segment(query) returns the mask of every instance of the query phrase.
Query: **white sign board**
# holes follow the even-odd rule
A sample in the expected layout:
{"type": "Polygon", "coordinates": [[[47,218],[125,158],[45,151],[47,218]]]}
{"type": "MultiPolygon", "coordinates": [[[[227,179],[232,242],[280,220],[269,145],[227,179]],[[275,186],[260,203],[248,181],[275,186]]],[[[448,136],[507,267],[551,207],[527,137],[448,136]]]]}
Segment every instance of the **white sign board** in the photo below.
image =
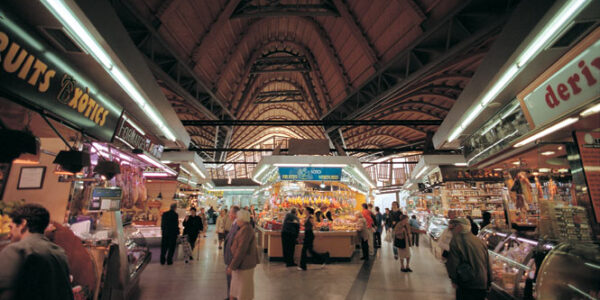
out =
{"type": "Polygon", "coordinates": [[[534,124],[536,128],[545,125],[583,105],[587,104],[600,96],[600,39],[554,74],[547,80],[526,96],[523,100],[534,124]]]}

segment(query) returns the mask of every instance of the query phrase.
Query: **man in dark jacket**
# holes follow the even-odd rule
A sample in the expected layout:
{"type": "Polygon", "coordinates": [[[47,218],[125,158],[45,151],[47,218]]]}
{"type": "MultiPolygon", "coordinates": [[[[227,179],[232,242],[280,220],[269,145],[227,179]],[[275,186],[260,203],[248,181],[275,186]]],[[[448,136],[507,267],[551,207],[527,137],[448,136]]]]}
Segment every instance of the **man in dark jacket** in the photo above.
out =
{"type": "Polygon", "coordinates": [[[161,246],[160,261],[161,265],[165,265],[165,255],[166,257],[166,263],[170,266],[173,262],[173,257],[176,246],[177,238],[180,232],[179,225],[178,215],[175,211],[177,206],[176,202],[170,205],[170,210],[164,213],[163,214],[161,220],[161,229],[162,233],[161,246]]]}
{"type": "Polygon", "coordinates": [[[296,210],[295,208],[292,208],[290,212],[286,215],[283,223],[281,236],[282,242],[282,247],[284,259],[286,267],[297,266],[294,262],[294,252],[297,239],[299,235],[300,225],[296,210]]]}
{"type": "Polygon", "coordinates": [[[483,241],[478,238],[471,233],[470,222],[464,218],[457,218],[450,221],[449,227],[453,235],[446,264],[447,271],[456,290],[456,300],[484,300],[491,285],[492,276],[491,271],[491,267],[487,248],[483,241]]]}
{"type": "MultiPolygon", "coordinates": [[[[229,231],[226,236],[224,243],[223,251],[224,262],[227,268],[230,265],[233,259],[233,255],[231,247],[234,239],[239,229],[237,222],[235,221],[237,217],[237,212],[241,209],[235,205],[230,208],[229,215],[233,222],[229,231]]],[[[227,284],[227,297],[224,299],[230,299],[230,290],[231,286],[232,274],[226,272],[227,284]]]]}
{"type": "Polygon", "coordinates": [[[0,252],[0,299],[4,300],[21,299],[35,300],[39,299],[52,300],[72,300],[73,296],[69,276],[69,270],[67,258],[63,249],[46,238],[43,234],[49,223],[49,212],[42,206],[35,204],[25,204],[11,213],[10,234],[11,243],[0,252]]]}
{"type": "MultiPolygon", "coordinates": [[[[192,207],[190,210],[190,215],[186,217],[183,222],[184,230],[182,234],[187,235],[189,243],[190,243],[191,249],[194,249],[195,243],[199,234],[203,229],[204,224],[201,217],[197,216],[196,209],[192,207]]],[[[189,258],[192,259],[194,258],[189,258]]]]}

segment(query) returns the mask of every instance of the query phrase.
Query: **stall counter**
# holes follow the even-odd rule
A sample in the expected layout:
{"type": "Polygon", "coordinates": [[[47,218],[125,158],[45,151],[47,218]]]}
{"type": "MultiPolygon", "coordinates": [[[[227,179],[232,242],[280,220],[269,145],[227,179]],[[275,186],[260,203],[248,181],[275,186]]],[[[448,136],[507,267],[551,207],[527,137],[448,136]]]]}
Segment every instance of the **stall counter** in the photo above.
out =
{"type": "MultiPolygon", "coordinates": [[[[356,231],[314,231],[315,238],[314,245],[315,252],[329,252],[331,258],[340,261],[349,261],[355,252],[357,239],[358,236],[356,231]]],[[[267,251],[268,256],[270,261],[281,260],[283,256],[281,237],[281,231],[270,230],[259,227],[256,228],[259,230],[259,236],[262,236],[263,246],[267,251]]],[[[298,256],[302,245],[296,245],[295,255],[298,256]]],[[[299,239],[302,240],[305,232],[301,230],[299,239]]]]}

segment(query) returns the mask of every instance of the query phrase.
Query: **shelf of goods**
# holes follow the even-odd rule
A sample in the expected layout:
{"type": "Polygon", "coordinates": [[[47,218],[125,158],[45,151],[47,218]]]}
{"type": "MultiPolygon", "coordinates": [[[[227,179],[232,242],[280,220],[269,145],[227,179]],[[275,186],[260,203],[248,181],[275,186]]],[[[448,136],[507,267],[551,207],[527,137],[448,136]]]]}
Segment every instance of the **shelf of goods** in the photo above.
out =
{"type": "Polygon", "coordinates": [[[483,210],[494,214],[494,219],[505,219],[504,214],[504,200],[505,195],[504,184],[500,183],[491,183],[479,182],[473,187],[469,184],[462,182],[447,182],[442,188],[442,200],[445,204],[444,214],[451,218],[470,215],[474,218],[481,218],[483,210]]]}
{"type": "Polygon", "coordinates": [[[493,229],[483,229],[479,236],[487,245],[492,267],[492,290],[488,298],[489,300],[500,299],[535,299],[535,282],[537,275],[537,270],[544,256],[554,247],[554,243],[538,241],[531,236],[523,232],[512,233],[493,229]]]}

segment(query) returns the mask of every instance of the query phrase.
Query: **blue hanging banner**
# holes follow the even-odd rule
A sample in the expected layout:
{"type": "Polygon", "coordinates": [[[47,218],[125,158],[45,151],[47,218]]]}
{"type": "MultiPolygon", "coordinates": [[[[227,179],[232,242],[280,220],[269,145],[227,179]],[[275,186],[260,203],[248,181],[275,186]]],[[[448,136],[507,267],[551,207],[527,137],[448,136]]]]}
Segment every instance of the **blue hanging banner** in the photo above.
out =
{"type": "Polygon", "coordinates": [[[318,168],[312,167],[279,167],[279,174],[280,180],[288,180],[311,181],[340,181],[342,172],[342,168],[338,168],[332,167],[333,168],[319,167],[318,168]]]}

